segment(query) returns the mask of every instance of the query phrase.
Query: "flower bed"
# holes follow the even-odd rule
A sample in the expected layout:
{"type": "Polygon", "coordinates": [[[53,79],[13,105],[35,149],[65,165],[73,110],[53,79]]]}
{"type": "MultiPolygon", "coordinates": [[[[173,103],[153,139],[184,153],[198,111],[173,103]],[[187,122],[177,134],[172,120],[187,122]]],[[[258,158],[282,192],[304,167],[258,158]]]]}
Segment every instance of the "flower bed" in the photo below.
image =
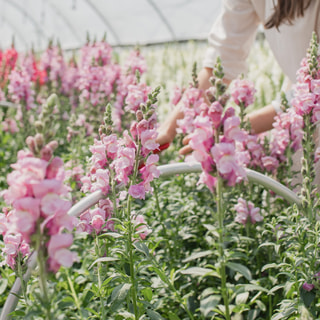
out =
{"type": "MultiPolygon", "coordinates": [[[[319,80],[317,45],[313,39],[309,52],[298,73],[292,109],[284,95],[281,102],[284,112],[277,116],[271,134],[251,135],[244,116],[248,108],[260,108],[267,98],[274,99],[283,77],[262,72],[259,76],[271,79],[271,90],[258,88],[261,83],[240,78],[228,89],[222,84],[223,70],[218,60],[211,86],[207,94],[210,104],[206,104],[195,80],[159,89],[153,81],[160,75],[147,71],[149,57],[143,58],[143,50],[134,50],[127,55],[127,62],[117,63],[109,45],[104,41],[86,44],[77,55],[67,61],[58,46],[51,44],[41,56],[18,54],[13,48],[0,54],[2,70],[1,100],[14,104],[1,107],[0,159],[1,185],[0,244],[3,254],[0,283],[0,304],[3,305],[16,277],[21,279],[25,271],[26,257],[35,249],[38,254],[38,270],[27,283],[22,281],[21,297],[12,317],[24,319],[230,319],[234,316],[245,319],[317,319],[319,315],[319,224],[317,217],[319,206],[317,186],[314,182],[319,154],[313,138],[319,118],[318,110],[319,80]],[[159,109],[168,109],[168,97],[174,94],[172,104],[183,104],[185,118],[179,122],[179,134],[170,146],[159,155],[159,145],[156,141],[159,109]],[[156,165],[180,161],[177,151],[181,146],[181,134],[189,134],[192,153],[186,160],[201,162],[202,174],[182,174],[163,180],[156,165]],[[247,176],[248,168],[270,176],[296,192],[300,200],[292,204],[260,184],[251,183],[247,176]],[[86,195],[98,191],[103,195],[100,201],[77,218],[66,214],[70,207],[86,195]],[[302,149],[302,164],[300,177],[295,171],[293,161],[302,149]]],[[[169,76],[166,72],[163,80],[162,87],[169,76]]]]}

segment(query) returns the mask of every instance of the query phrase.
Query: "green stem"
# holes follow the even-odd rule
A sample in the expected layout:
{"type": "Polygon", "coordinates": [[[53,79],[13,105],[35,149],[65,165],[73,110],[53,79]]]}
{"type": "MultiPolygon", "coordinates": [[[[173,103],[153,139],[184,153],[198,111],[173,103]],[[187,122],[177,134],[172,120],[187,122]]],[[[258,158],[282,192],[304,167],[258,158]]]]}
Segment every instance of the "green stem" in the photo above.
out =
{"type": "MultiPolygon", "coordinates": [[[[101,271],[101,264],[102,263],[98,262],[98,266],[97,270],[99,294],[100,303],[102,319],[106,319],[104,304],[104,301],[102,291],[101,271]]],[[[96,252],[98,257],[100,257],[100,249],[99,242],[97,234],[95,238],[96,252]]]]}
{"type": "Polygon", "coordinates": [[[161,211],[159,200],[158,193],[158,189],[156,183],[152,182],[156,204],[156,208],[160,219],[160,223],[162,227],[165,239],[166,238],[167,238],[166,228],[163,222],[163,217],[161,211]]]}
{"type": "Polygon", "coordinates": [[[112,195],[113,209],[113,213],[116,218],[121,218],[117,216],[119,215],[118,214],[116,199],[116,188],[115,175],[114,171],[110,169],[111,185],[112,195]]]}
{"type": "Polygon", "coordinates": [[[136,280],[135,277],[134,262],[132,244],[132,236],[133,232],[132,227],[133,227],[131,219],[131,199],[133,198],[129,194],[127,206],[127,211],[128,227],[127,248],[129,252],[130,275],[131,283],[132,284],[131,289],[131,293],[133,306],[134,310],[135,318],[137,320],[139,319],[138,313],[137,302],[136,280]]]}
{"type": "Polygon", "coordinates": [[[17,266],[17,273],[19,278],[20,278],[22,293],[25,300],[25,302],[28,306],[28,301],[26,291],[25,281],[24,281],[22,269],[21,264],[22,266],[22,256],[20,252],[18,253],[17,266]]]}
{"type": "Polygon", "coordinates": [[[73,298],[76,306],[79,311],[81,319],[85,320],[84,319],[81,309],[81,305],[77,295],[72,281],[69,274],[69,270],[67,270],[67,278],[68,282],[71,292],[73,298]]]}
{"type": "MultiPolygon", "coordinates": [[[[224,252],[223,248],[224,244],[224,214],[222,206],[222,185],[223,181],[218,172],[217,177],[216,197],[217,201],[217,211],[219,227],[219,248],[220,264],[221,286],[221,291],[225,307],[225,316],[226,320],[231,320],[229,306],[229,301],[228,292],[226,284],[226,265],[224,252]]],[[[219,143],[219,134],[217,131],[215,134],[215,139],[216,143],[219,143]]]]}
{"type": "Polygon", "coordinates": [[[224,214],[222,208],[222,180],[220,176],[218,174],[217,187],[216,189],[217,193],[217,209],[219,228],[219,248],[220,264],[221,286],[221,290],[224,303],[225,307],[225,316],[226,320],[231,320],[230,316],[229,303],[228,293],[226,283],[226,265],[224,252],[223,248],[224,242],[224,223],[223,225],[224,214]]]}
{"type": "MultiPolygon", "coordinates": [[[[135,318],[137,320],[139,319],[138,309],[137,302],[137,294],[136,283],[133,252],[132,244],[133,230],[133,226],[131,216],[131,206],[132,196],[130,195],[128,196],[127,209],[128,232],[127,237],[127,249],[129,254],[130,274],[130,280],[132,285],[130,291],[134,310],[135,318]]],[[[141,143],[139,142],[135,160],[134,169],[132,177],[130,184],[130,186],[134,184],[135,184],[137,175],[138,174],[138,170],[140,158],[141,143]]]]}
{"type": "Polygon", "coordinates": [[[47,286],[47,280],[45,267],[45,263],[46,261],[44,256],[43,249],[42,247],[39,247],[37,261],[38,259],[39,273],[39,282],[42,298],[43,296],[43,302],[46,312],[46,318],[50,320],[52,319],[51,314],[50,302],[51,303],[49,298],[47,286]]]}

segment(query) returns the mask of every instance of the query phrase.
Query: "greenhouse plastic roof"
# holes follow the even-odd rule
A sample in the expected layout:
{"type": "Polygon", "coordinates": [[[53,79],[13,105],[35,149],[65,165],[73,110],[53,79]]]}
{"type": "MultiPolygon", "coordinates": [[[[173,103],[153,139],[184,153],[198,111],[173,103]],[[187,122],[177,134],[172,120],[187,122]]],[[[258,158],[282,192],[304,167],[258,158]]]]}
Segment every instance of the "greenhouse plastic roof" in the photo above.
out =
{"type": "Polygon", "coordinates": [[[69,49],[78,48],[85,44],[88,32],[91,39],[101,39],[106,32],[108,42],[112,45],[140,45],[192,39],[206,39],[212,23],[219,13],[222,0],[82,0],[0,0],[0,48],[4,49],[10,47],[14,36],[15,47],[19,50],[27,50],[33,47],[37,52],[47,47],[49,39],[59,40],[63,49],[69,49]]]}

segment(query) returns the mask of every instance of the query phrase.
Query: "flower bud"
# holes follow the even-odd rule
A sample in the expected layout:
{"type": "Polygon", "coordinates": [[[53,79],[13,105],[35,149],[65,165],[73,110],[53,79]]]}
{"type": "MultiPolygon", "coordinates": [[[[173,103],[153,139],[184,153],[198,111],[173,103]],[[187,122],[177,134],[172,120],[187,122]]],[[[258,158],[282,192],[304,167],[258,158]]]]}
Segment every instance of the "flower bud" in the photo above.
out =
{"type": "Polygon", "coordinates": [[[215,84],[216,78],[213,76],[209,78],[209,81],[212,85],[213,87],[215,84]]]}
{"type": "Polygon", "coordinates": [[[44,127],[42,122],[38,120],[39,121],[35,121],[34,125],[36,129],[37,132],[41,133],[43,131],[43,127],[44,127]]]}
{"type": "Polygon", "coordinates": [[[148,118],[152,117],[153,113],[154,115],[155,110],[154,109],[150,109],[146,114],[146,119],[150,119],[148,118]]]}
{"type": "Polygon", "coordinates": [[[143,112],[141,110],[137,110],[136,113],[136,118],[139,123],[143,118],[143,112]]]}
{"type": "Polygon", "coordinates": [[[144,114],[147,110],[146,105],[142,103],[141,102],[140,107],[141,110],[144,114]]]}
{"type": "Polygon", "coordinates": [[[47,145],[43,147],[40,152],[41,159],[48,161],[50,160],[53,154],[53,150],[47,145]]]}
{"type": "Polygon", "coordinates": [[[206,90],[206,95],[209,101],[212,103],[215,101],[216,101],[215,94],[216,96],[216,88],[214,87],[210,87],[210,88],[206,90]]]}
{"type": "Polygon", "coordinates": [[[219,100],[218,100],[222,106],[225,106],[229,99],[230,99],[230,95],[228,94],[223,94],[220,98],[219,96],[219,100]]]}
{"type": "Polygon", "coordinates": [[[50,95],[47,100],[47,104],[50,109],[51,109],[52,111],[55,106],[58,99],[57,95],[54,93],[50,95]]]}
{"type": "Polygon", "coordinates": [[[38,150],[40,150],[42,147],[44,143],[44,139],[42,134],[41,133],[37,133],[34,138],[35,143],[38,150]]]}
{"type": "Polygon", "coordinates": [[[57,144],[59,143],[55,140],[52,141],[47,144],[48,147],[52,149],[52,151],[56,150],[59,144],[57,144]]]}
{"type": "Polygon", "coordinates": [[[31,152],[34,153],[35,151],[35,144],[36,146],[34,138],[35,137],[29,136],[26,139],[26,143],[31,152]]]}

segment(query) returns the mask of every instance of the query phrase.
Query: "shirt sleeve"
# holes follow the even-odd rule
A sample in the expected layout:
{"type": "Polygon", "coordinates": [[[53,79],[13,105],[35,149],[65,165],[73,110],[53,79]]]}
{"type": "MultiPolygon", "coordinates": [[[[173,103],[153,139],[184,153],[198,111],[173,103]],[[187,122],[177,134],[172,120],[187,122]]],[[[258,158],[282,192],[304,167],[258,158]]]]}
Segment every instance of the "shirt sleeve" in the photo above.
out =
{"type": "Polygon", "coordinates": [[[224,70],[226,79],[231,80],[235,78],[241,73],[245,73],[247,69],[246,65],[246,61],[257,31],[260,21],[256,12],[250,0],[223,0],[222,9],[220,14],[212,27],[208,37],[208,48],[206,51],[203,66],[211,68],[215,65],[217,57],[220,56],[224,70]]]}

